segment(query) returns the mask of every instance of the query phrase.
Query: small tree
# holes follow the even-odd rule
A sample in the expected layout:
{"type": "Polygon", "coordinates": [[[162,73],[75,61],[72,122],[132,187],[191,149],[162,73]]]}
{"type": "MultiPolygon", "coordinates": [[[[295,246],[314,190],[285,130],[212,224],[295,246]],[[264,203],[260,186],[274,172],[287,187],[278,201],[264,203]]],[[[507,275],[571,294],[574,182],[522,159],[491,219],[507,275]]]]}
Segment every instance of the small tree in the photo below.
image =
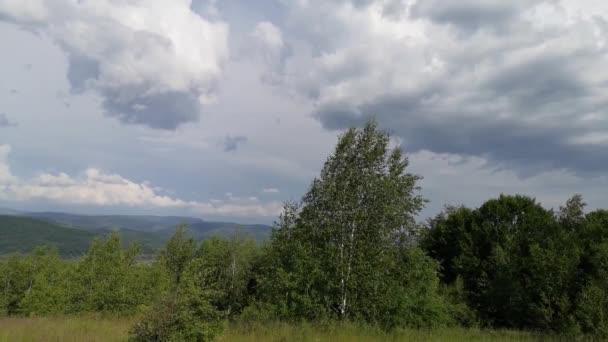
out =
{"type": "Polygon", "coordinates": [[[196,243],[193,239],[186,237],[185,226],[180,226],[158,258],[158,262],[169,274],[173,283],[170,291],[158,301],[146,314],[142,319],[133,326],[130,332],[130,340],[135,341],[212,341],[224,330],[225,308],[228,289],[223,287],[222,277],[223,269],[215,259],[216,254],[222,254],[221,249],[202,247],[196,258],[196,243]]]}
{"type": "Polygon", "coordinates": [[[169,294],[161,300],[138,322],[132,328],[130,332],[130,341],[212,341],[221,334],[224,328],[225,313],[217,309],[218,304],[221,300],[223,293],[215,288],[213,280],[212,268],[206,267],[204,259],[195,259],[188,264],[181,276],[181,280],[169,294]]]}
{"type": "Polygon", "coordinates": [[[20,304],[22,312],[28,314],[58,314],[63,313],[67,310],[70,296],[69,292],[71,287],[73,265],[60,259],[57,249],[39,247],[27,258],[33,266],[34,272],[32,282],[20,304]]]}
{"type": "Polygon", "coordinates": [[[196,249],[196,242],[191,238],[187,237],[187,231],[185,225],[179,225],[174,234],[167,243],[166,248],[160,253],[159,260],[162,265],[167,269],[175,285],[181,281],[181,277],[191,260],[195,257],[196,249]]]}
{"type": "Polygon", "coordinates": [[[143,290],[148,286],[140,281],[139,272],[140,268],[136,263],[136,258],[139,252],[139,246],[133,245],[126,249],[121,248],[120,236],[116,233],[112,233],[107,239],[95,239],[84,258],[80,261],[74,271],[73,278],[73,285],[70,291],[72,297],[69,310],[74,312],[83,311],[118,312],[124,312],[133,311],[138,305],[147,303],[146,294],[143,290]]]}
{"type": "Polygon", "coordinates": [[[207,268],[209,272],[211,286],[222,293],[218,306],[219,309],[227,312],[230,316],[240,313],[243,308],[248,304],[248,290],[253,277],[252,270],[255,259],[257,255],[258,249],[255,243],[252,239],[245,239],[237,232],[229,239],[213,238],[203,241],[197,253],[197,259],[202,259],[201,267],[207,268]]]}

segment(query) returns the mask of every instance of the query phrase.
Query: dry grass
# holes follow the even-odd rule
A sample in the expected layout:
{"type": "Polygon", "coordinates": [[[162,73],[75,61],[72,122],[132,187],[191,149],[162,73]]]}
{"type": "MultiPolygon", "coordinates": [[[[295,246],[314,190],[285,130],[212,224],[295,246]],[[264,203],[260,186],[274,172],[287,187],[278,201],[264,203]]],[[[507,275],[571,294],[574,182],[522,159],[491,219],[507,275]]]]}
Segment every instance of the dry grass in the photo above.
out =
{"type": "MultiPolygon", "coordinates": [[[[328,326],[322,326],[311,324],[303,324],[293,325],[278,323],[271,324],[239,325],[232,325],[219,340],[223,342],[257,342],[294,342],[303,341],[325,342],[378,341],[386,342],[409,341],[540,341],[553,341],[557,339],[530,333],[511,331],[492,331],[472,329],[443,329],[426,331],[422,330],[404,330],[391,333],[386,333],[370,327],[363,327],[352,324],[339,324],[328,326]]],[[[82,316],[78,317],[36,317],[32,318],[16,317],[0,317],[0,342],[45,342],[64,341],[69,342],[94,341],[126,341],[129,328],[135,319],[129,318],[106,318],[99,316],[82,316]]]]}

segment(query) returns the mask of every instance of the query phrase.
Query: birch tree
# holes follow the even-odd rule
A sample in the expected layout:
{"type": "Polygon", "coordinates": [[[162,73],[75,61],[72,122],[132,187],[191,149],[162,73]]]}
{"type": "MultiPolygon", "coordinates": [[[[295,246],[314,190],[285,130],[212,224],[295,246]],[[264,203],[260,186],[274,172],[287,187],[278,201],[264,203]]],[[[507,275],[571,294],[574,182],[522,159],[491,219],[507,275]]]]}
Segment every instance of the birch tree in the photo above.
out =
{"type": "Polygon", "coordinates": [[[318,178],[314,179],[309,189],[296,209],[291,206],[274,231],[272,242],[275,250],[281,250],[289,254],[298,251],[301,255],[294,259],[293,255],[283,256],[283,260],[292,260],[284,263],[274,279],[275,284],[279,279],[287,279],[298,287],[284,293],[288,300],[303,302],[302,297],[325,308],[328,313],[342,319],[364,318],[371,321],[379,320],[379,315],[385,314],[379,305],[386,302],[386,294],[395,292],[389,288],[395,286],[394,277],[400,274],[396,269],[405,266],[399,262],[400,248],[405,248],[410,231],[415,225],[414,217],[422,208],[424,201],[418,194],[417,182],[421,177],[407,172],[408,160],[402,153],[400,147],[390,148],[389,133],[379,130],[375,121],[371,121],[362,129],[350,129],[341,136],[334,152],[327,160],[318,178]]]}

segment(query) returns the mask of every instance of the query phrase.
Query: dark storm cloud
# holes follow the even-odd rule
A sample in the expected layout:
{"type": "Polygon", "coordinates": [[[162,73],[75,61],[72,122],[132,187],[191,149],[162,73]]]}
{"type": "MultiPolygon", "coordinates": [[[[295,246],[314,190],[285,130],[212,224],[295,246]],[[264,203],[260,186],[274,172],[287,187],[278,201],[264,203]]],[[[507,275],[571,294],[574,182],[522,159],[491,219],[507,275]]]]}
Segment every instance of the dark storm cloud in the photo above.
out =
{"type": "Polygon", "coordinates": [[[222,144],[224,152],[232,152],[237,150],[239,146],[247,142],[247,138],[248,137],[239,135],[240,136],[226,136],[222,144]]]}
{"type": "Polygon", "coordinates": [[[608,149],[605,144],[573,143],[577,138],[596,131],[601,132],[608,130],[608,121],[588,122],[579,119],[583,113],[601,113],[605,118],[608,98],[596,99],[593,95],[596,89],[568,69],[568,60],[551,56],[501,70],[485,81],[473,87],[472,96],[452,107],[441,100],[465,90],[451,88],[449,82],[432,84],[416,92],[383,96],[356,106],[345,103],[335,103],[318,108],[316,115],[326,129],[341,129],[355,125],[360,127],[371,115],[375,116],[382,126],[403,139],[404,147],[411,152],[425,150],[436,152],[486,157],[495,165],[507,165],[518,170],[522,175],[531,175],[547,169],[567,169],[582,174],[598,174],[608,168],[608,149]],[[493,102],[504,101],[504,106],[493,107],[493,102]]]}

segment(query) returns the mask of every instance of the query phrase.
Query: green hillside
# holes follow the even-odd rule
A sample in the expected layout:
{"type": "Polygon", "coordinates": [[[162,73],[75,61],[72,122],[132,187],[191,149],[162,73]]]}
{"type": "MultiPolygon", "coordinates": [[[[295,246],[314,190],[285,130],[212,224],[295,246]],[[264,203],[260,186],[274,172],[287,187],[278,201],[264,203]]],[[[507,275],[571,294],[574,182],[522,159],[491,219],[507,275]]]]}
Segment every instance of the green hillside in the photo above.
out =
{"type": "Polygon", "coordinates": [[[0,255],[4,255],[16,253],[29,253],[37,247],[43,245],[52,246],[56,246],[62,256],[70,257],[79,256],[86,252],[90,243],[97,234],[81,230],[64,227],[42,220],[25,217],[11,216],[0,216],[0,255]]]}
{"type": "Polygon", "coordinates": [[[172,229],[178,225],[183,224],[191,225],[192,224],[202,222],[202,220],[188,217],[168,216],[138,215],[82,215],[66,213],[50,212],[31,212],[22,214],[25,216],[39,218],[54,222],[63,226],[94,231],[101,229],[111,230],[116,229],[125,229],[144,232],[154,232],[168,229],[172,229]]]}
{"type": "Polygon", "coordinates": [[[271,226],[256,224],[240,224],[228,222],[206,221],[198,218],[174,216],[130,215],[82,215],[66,213],[48,212],[29,212],[22,215],[46,220],[62,226],[80,229],[95,232],[115,230],[120,230],[123,240],[139,242],[151,247],[160,247],[172,235],[178,225],[185,224],[194,238],[198,240],[203,240],[214,236],[221,237],[228,237],[233,235],[238,229],[238,233],[252,238],[260,242],[270,237],[271,226]]]}
{"type": "Polygon", "coordinates": [[[192,218],[182,217],[130,216],[90,216],[59,213],[30,213],[25,216],[14,216],[0,213],[0,256],[15,253],[28,253],[34,250],[36,246],[47,245],[56,246],[62,256],[69,257],[77,256],[86,252],[91,241],[97,236],[104,236],[113,231],[118,231],[124,245],[135,243],[140,245],[144,254],[154,254],[164,247],[166,242],[174,232],[177,225],[184,223],[188,226],[189,234],[197,240],[202,240],[212,237],[229,237],[236,233],[253,238],[259,242],[268,238],[271,230],[269,226],[261,225],[245,225],[223,222],[210,222],[192,218]]]}
{"type": "Polygon", "coordinates": [[[69,227],[43,219],[19,216],[0,215],[0,256],[15,253],[28,253],[32,251],[38,246],[44,245],[57,247],[61,255],[67,257],[79,256],[86,252],[92,240],[98,236],[105,236],[114,231],[119,232],[124,245],[135,243],[140,245],[144,254],[153,254],[163,247],[166,239],[163,235],[126,229],[97,229],[85,230],[74,227],[69,227]]]}
{"type": "MultiPolygon", "coordinates": [[[[199,222],[191,223],[186,225],[188,233],[196,240],[200,241],[214,237],[224,238],[228,238],[236,234],[253,239],[258,242],[262,242],[270,237],[271,227],[266,225],[246,224],[241,224],[225,222],[201,221],[199,222]]],[[[158,234],[164,236],[167,240],[175,231],[175,227],[171,227],[157,232],[158,234]]]]}

